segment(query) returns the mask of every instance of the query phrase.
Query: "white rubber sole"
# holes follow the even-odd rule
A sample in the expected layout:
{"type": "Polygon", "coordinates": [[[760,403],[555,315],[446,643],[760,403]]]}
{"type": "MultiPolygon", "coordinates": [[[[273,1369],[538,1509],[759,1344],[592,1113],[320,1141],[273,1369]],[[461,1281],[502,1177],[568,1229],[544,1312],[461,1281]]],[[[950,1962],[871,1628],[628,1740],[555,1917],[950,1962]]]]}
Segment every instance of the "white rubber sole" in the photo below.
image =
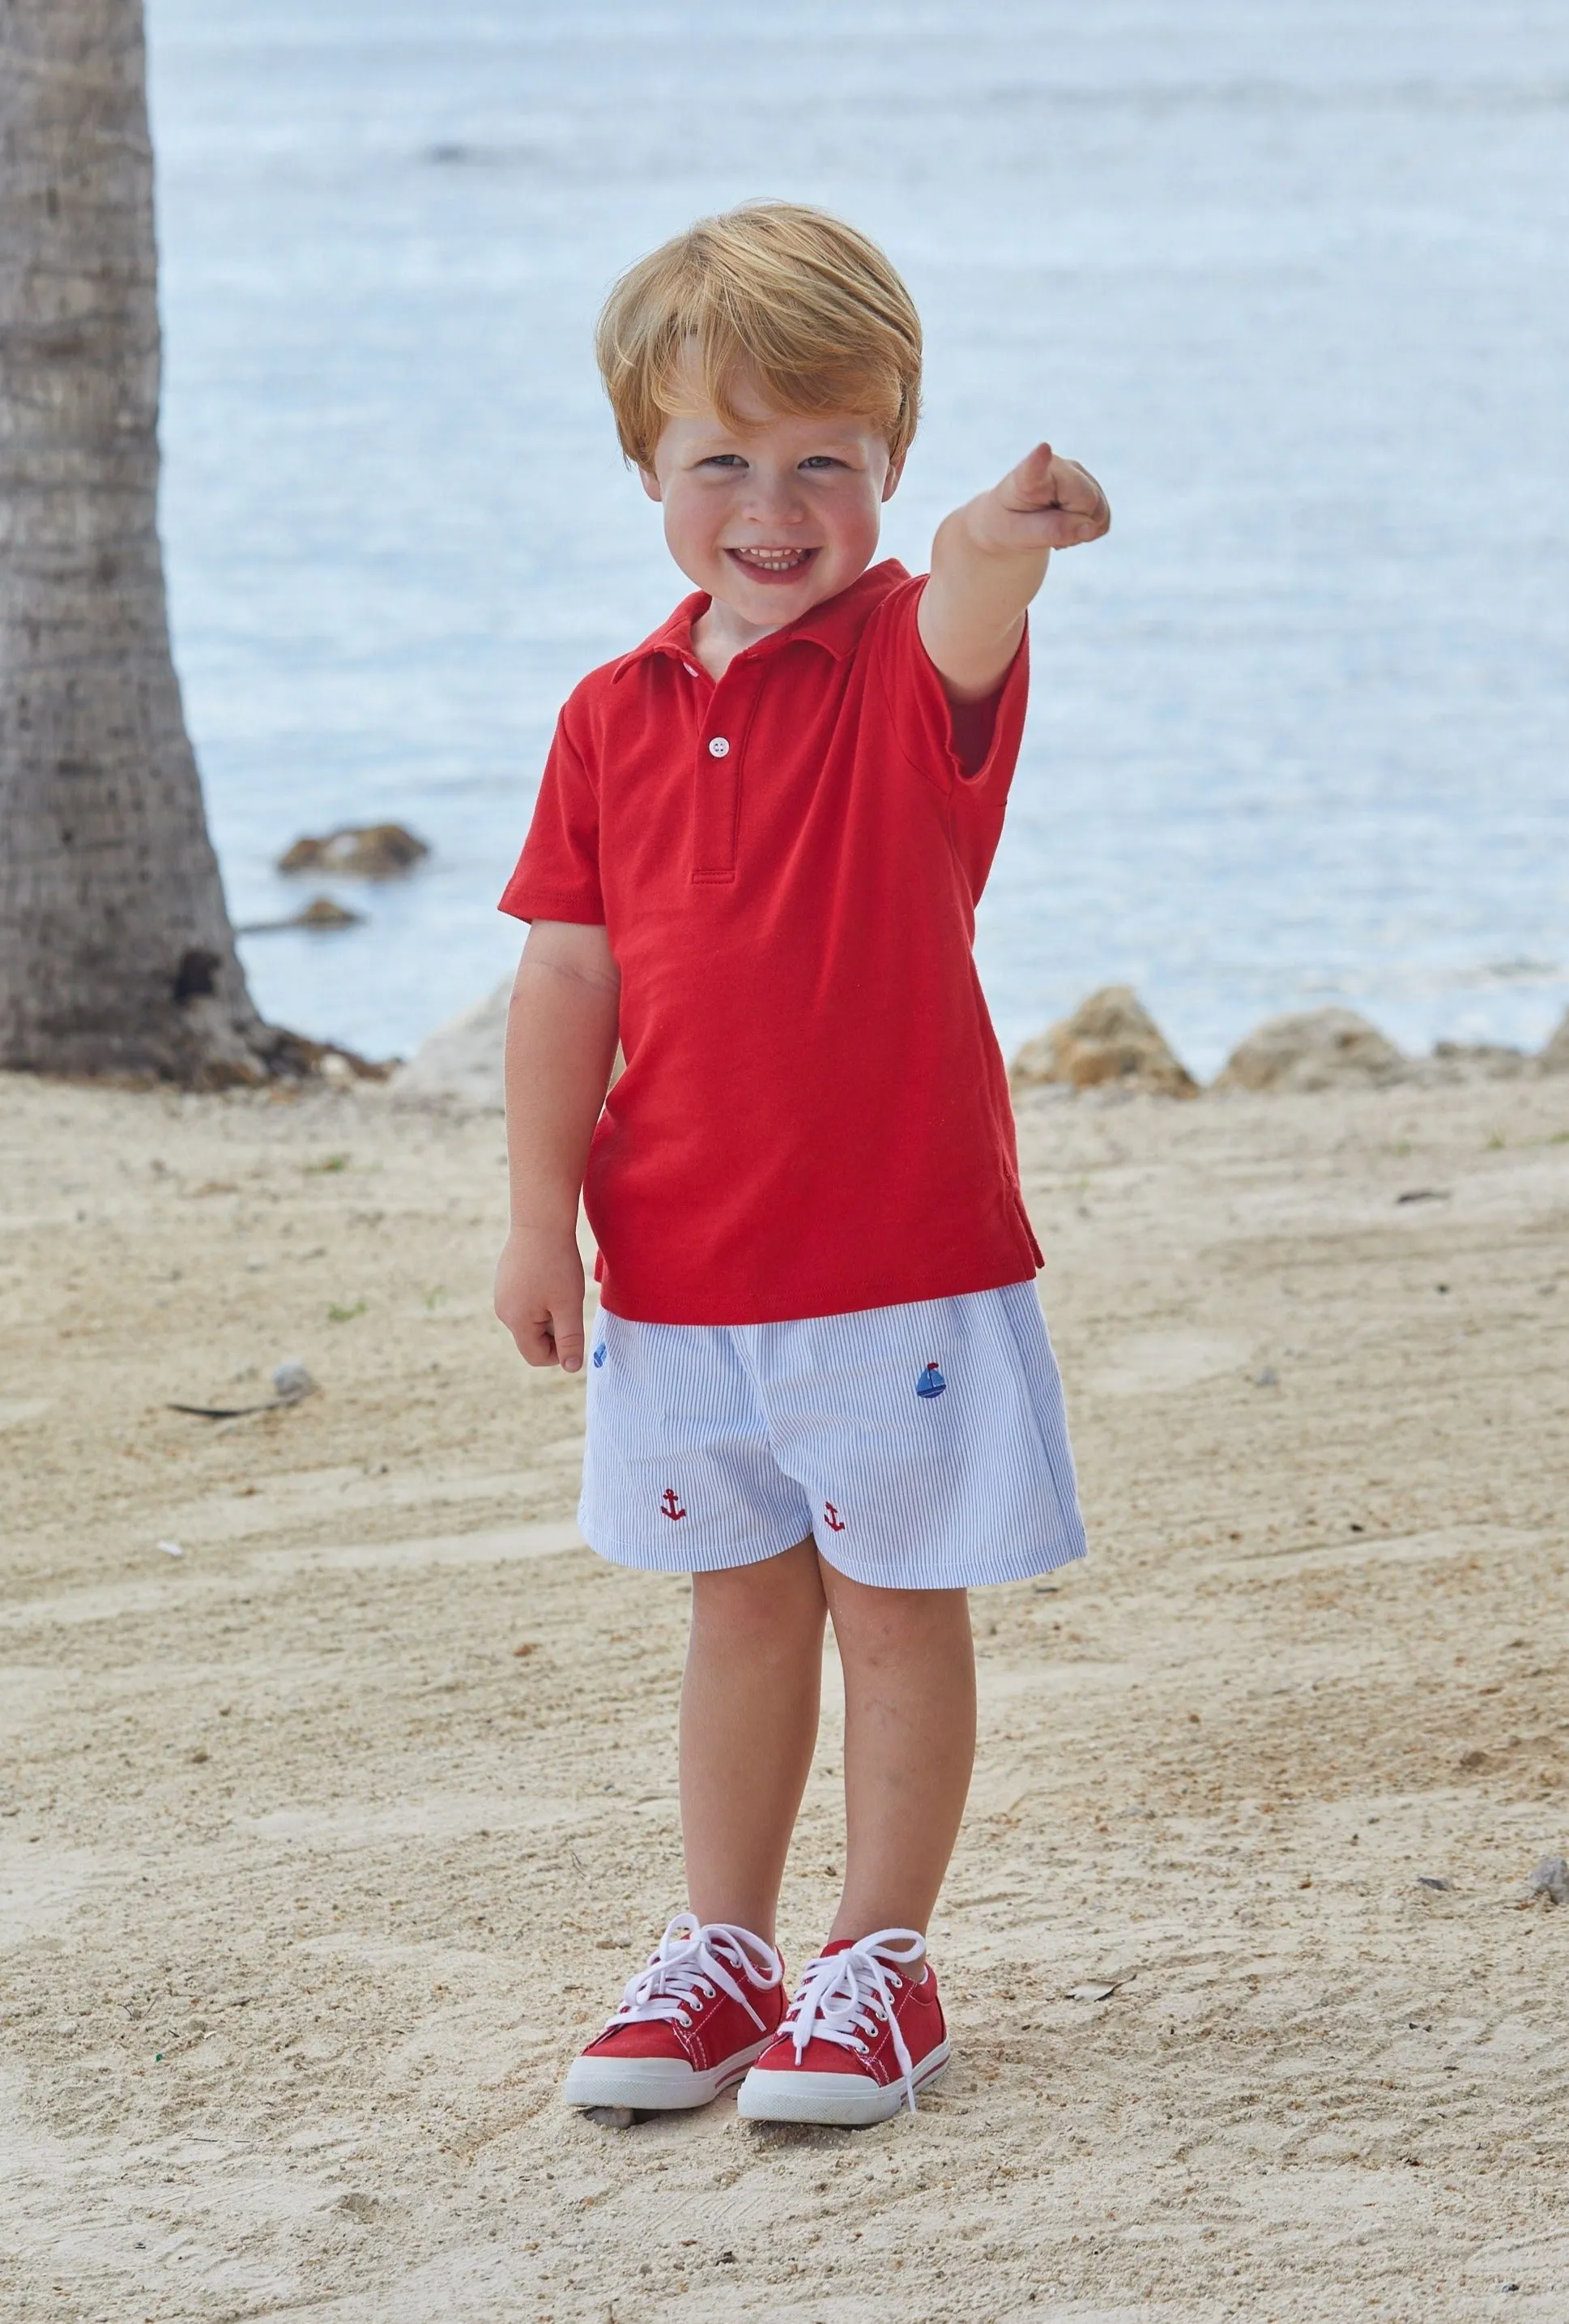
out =
{"type": "MultiPolygon", "coordinates": [[[[906,2105],[902,2080],[883,2086],[861,2074],[818,2073],[789,2070],[748,2074],[737,2099],[737,2113],[747,2119],[841,2126],[865,2126],[891,2118],[906,2105]]],[[[949,2061],[950,2048],[946,2041],[922,2061],[911,2080],[918,2091],[939,2074],[949,2061]]]]}
{"type": "Polygon", "coordinates": [[[653,2058],[617,2058],[614,2055],[578,2056],[569,2069],[560,2093],[564,2103],[575,2107],[621,2107],[647,2111],[682,2110],[703,2107],[744,2079],[751,2066],[767,2046],[771,2035],[703,2072],[679,2061],[653,2058]]]}

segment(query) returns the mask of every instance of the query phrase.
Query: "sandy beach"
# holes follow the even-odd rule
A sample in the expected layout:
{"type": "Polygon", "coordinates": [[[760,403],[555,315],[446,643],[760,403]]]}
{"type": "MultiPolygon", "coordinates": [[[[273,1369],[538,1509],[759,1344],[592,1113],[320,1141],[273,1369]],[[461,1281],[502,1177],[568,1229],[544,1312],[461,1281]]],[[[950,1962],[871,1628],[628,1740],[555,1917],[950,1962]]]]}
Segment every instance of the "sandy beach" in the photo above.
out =
{"type": "MultiPolygon", "coordinates": [[[[1527,1896],[1538,1859],[1569,1850],[1564,1569],[1569,1406],[1569,1075],[1308,1097],[1020,1101],[1025,1186],[1048,1262],[1041,1287],[1066,1380],[1094,1555],[1082,1569],[977,1598],[983,1738],[971,1814],[931,1939],[952,2013],[956,2062],[915,2114],[867,2134],[752,2132],[730,2104],[617,2131],[568,2113],[555,2096],[563,2064],[681,1900],[673,1735],[687,1585],[604,1567],[574,1530],[581,1386],[525,1370],[488,1311],[505,1194],[500,1121],[398,1111],[381,1090],[193,1099],[0,1080],[0,1453],[6,1484],[0,1661],[0,1936],[4,1940],[0,2310],[21,2319],[331,2319],[331,2324],[676,2319],[1169,2319],[1569,2318],[1567,1908],[1527,1896]],[[211,1421],[169,1408],[266,1403],[273,1366],[295,1359],[318,1387],[291,1408],[211,1421]]],[[[824,1932],[838,1871],[837,1729],[829,1716],[787,1887],[780,1938],[792,1968],[824,1932]]]]}

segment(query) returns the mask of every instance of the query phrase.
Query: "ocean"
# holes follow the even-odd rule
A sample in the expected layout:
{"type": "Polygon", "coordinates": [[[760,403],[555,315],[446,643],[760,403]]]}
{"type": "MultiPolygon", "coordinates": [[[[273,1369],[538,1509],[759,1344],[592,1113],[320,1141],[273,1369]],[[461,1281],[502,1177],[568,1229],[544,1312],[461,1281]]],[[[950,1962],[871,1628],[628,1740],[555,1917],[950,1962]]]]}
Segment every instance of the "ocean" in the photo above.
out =
{"type": "Polygon", "coordinates": [[[1056,558],[1033,618],[1033,704],[1008,828],[980,918],[977,960],[1005,1048],[1107,982],[1131,982],[1201,1075],[1264,1016],[1335,1001],[1361,1010],[1409,1048],[1444,1038],[1539,1044],[1569,1002],[1569,21],[1558,0],[1019,0],[750,5],[354,0],[148,0],[165,345],[163,521],[177,659],[235,921],[273,920],[325,890],[367,916],[342,935],[257,934],[241,945],[257,1001],[272,1019],[379,1056],[400,1054],[509,972],[521,932],[496,914],[559,704],[581,674],[651,631],[683,591],[649,503],[621,462],[591,359],[593,318],[618,271],[695,215],[758,195],[822,202],[882,240],[921,305],[929,346],[926,418],[883,540],[918,569],[937,521],[1047,436],[1104,482],[1116,515],[1106,542],[1056,558]],[[432,846],[419,872],[388,887],[283,881],[273,860],[302,831],[400,819],[432,846]]]}

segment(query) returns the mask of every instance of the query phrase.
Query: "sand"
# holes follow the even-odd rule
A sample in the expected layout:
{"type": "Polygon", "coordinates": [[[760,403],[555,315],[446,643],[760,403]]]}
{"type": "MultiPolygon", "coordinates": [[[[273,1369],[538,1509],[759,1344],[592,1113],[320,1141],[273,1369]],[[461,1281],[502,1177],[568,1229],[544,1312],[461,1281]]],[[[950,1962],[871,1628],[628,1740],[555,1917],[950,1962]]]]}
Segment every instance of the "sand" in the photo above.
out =
{"type": "MultiPolygon", "coordinates": [[[[977,1598],[983,1736],[971,1813],[932,1936],[952,2015],[956,2061],[915,2114],[867,2134],[754,2132],[722,2105],[617,2132],[566,2112],[555,2097],[563,2063],[681,1900],[672,1731],[687,1588],[603,1567],[573,1530],[581,1386],[526,1371],[488,1313],[504,1188],[499,1123],[399,1114],[380,1092],[198,1100],[43,1085],[0,1079],[0,1451],[6,1484],[0,1655],[0,1905],[4,1917],[0,2312],[17,2319],[1250,2319],[1569,2317],[1564,2018],[1569,1909],[1526,1900],[1537,1858],[1569,1847],[1564,1568],[1569,1350],[1569,1077],[1341,1097],[1023,1102],[1021,1141],[1094,1548],[1083,1568],[977,1598]],[[213,1423],[167,1407],[261,1401],[280,1360],[305,1361],[320,1390],[285,1412],[213,1423]]],[[[794,1963],[825,1930],[840,1859],[837,1727],[828,1720],[790,1874],[780,1934],[794,1963]]]]}

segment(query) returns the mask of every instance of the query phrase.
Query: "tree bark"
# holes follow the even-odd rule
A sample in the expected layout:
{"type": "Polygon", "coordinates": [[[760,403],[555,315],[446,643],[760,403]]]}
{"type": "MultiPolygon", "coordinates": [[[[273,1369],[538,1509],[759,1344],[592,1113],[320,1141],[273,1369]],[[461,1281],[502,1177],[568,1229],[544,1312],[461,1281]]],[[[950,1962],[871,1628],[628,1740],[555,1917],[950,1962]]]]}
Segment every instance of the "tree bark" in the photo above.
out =
{"type": "Polygon", "coordinates": [[[238,963],[171,653],[157,516],[160,338],[142,0],[0,0],[0,1065],[65,1074],[154,1076],[205,1087],[302,1070],[310,1047],[260,1020],[238,963]]]}

